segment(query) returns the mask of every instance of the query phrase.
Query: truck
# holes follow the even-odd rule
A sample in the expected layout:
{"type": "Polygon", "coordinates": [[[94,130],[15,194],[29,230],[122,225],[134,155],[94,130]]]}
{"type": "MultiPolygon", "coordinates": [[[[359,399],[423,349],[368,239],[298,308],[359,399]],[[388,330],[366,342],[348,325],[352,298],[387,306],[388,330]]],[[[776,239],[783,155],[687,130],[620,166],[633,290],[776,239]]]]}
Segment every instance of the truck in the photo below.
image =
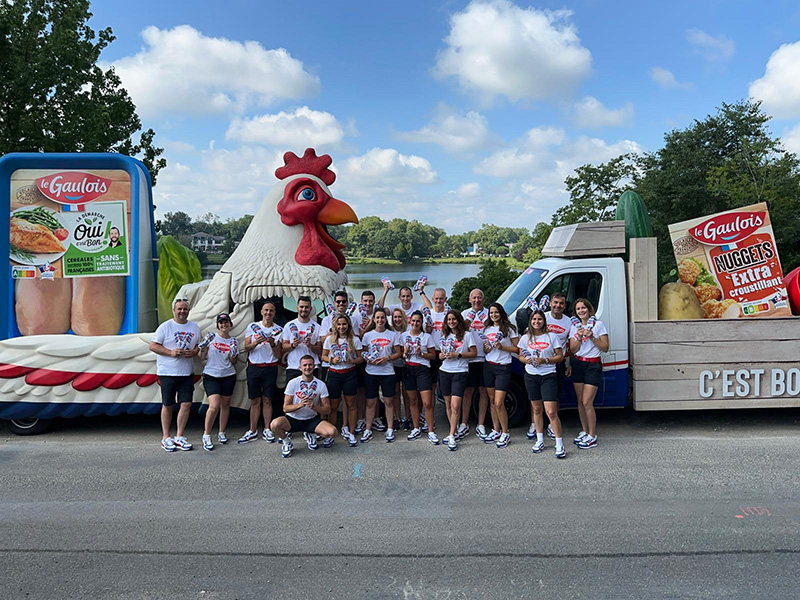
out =
{"type": "MultiPolygon", "coordinates": [[[[609,351],[602,355],[603,377],[594,405],[601,408],[630,408],[641,411],[784,407],[800,407],[800,319],[793,317],[722,319],[658,320],[658,282],[656,260],[656,238],[633,238],[626,249],[624,220],[598,223],[585,223],[555,228],[542,250],[542,258],[526,268],[498,299],[522,333],[528,318],[527,299],[560,292],[566,295],[568,315],[576,298],[586,298],[596,307],[598,319],[604,322],[609,332],[609,351]]],[[[521,425],[530,417],[530,406],[525,393],[523,364],[515,358],[512,366],[513,380],[506,401],[511,426],[521,425]]],[[[572,385],[565,385],[560,407],[576,407],[576,399],[572,385]]]]}

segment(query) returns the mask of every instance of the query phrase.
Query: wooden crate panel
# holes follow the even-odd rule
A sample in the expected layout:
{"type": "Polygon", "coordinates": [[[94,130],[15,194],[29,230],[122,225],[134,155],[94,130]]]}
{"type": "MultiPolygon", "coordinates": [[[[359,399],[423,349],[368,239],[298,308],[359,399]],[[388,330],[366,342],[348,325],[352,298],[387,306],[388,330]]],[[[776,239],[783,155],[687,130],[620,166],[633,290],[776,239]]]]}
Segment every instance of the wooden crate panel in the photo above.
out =
{"type": "Polygon", "coordinates": [[[650,402],[634,401],[633,406],[635,410],[640,411],[696,410],[723,409],[773,408],[787,408],[800,407],[800,398],[793,398],[731,399],[682,401],[678,400],[670,401],[650,402]]]}
{"type": "Polygon", "coordinates": [[[765,362],[777,362],[793,357],[800,357],[800,338],[787,340],[748,340],[738,339],[734,341],[691,341],[664,343],[636,343],[632,344],[631,362],[636,365],[694,364],[715,363],[723,361],[729,364],[740,363],[751,365],[754,361],[765,362]]]}
{"type": "MultiPolygon", "coordinates": [[[[707,370],[714,372],[732,369],[734,365],[727,363],[675,364],[645,365],[639,363],[631,368],[631,379],[637,381],[665,381],[688,380],[699,381],[700,373],[707,370]]],[[[776,368],[783,369],[800,368],[798,358],[786,357],[786,362],[751,363],[735,366],[739,368],[756,369],[762,369],[767,373],[776,368]]]]}
{"type": "Polygon", "coordinates": [[[800,317],[789,317],[787,318],[775,318],[724,320],[709,319],[674,321],[639,321],[631,323],[631,340],[633,344],[651,342],[659,343],[672,342],[740,341],[747,340],[785,340],[800,339],[800,317]]]}

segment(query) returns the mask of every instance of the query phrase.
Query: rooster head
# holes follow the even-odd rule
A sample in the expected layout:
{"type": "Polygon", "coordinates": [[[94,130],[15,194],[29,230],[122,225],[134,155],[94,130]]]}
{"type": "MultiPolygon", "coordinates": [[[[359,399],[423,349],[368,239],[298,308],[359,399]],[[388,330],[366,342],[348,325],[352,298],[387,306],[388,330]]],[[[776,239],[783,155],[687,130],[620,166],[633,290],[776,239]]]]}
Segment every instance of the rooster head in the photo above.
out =
{"type": "Polygon", "coordinates": [[[277,211],[280,215],[282,223],[288,226],[303,225],[303,236],[295,254],[295,261],[301,265],[319,265],[337,272],[345,267],[346,261],[342,251],[345,245],[334,239],[328,232],[326,226],[348,223],[358,223],[358,219],[351,207],[347,204],[331,196],[328,188],[335,180],[335,173],[328,168],[333,160],[329,155],[317,156],[314,149],[307,148],[302,158],[289,151],[284,154],[284,166],[277,169],[274,175],[282,180],[287,180],[284,186],[283,194],[277,205],[277,211]]]}

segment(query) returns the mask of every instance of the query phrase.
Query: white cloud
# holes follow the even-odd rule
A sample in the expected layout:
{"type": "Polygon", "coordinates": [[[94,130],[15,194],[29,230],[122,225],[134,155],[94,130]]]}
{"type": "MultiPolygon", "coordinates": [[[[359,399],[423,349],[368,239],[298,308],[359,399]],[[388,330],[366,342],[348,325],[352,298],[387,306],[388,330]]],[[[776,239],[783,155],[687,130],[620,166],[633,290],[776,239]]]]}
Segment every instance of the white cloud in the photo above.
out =
{"type": "Polygon", "coordinates": [[[672,72],[659,66],[655,66],[650,69],[650,78],[663,89],[688,89],[692,87],[692,84],[688,82],[681,82],[677,80],[672,72]]]}
{"type": "Polygon", "coordinates": [[[634,111],[632,102],[628,102],[622,107],[618,109],[610,109],[605,107],[602,103],[592,96],[586,96],[574,104],[573,109],[573,120],[578,127],[585,128],[598,128],[628,125],[632,122],[634,111]]]}
{"type": "Polygon", "coordinates": [[[474,171],[479,174],[490,175],[496,177],[506,177],[524,174],[536,168],[541,164],[542,158],[537,158],[536,154],[515,148],[508,148],[496,152],[484,159],[475,167],[474,171]]]}
{"type": "Polygon", "coordinates": [[[311,110],[306,105],[291,112],[280,112],[276,114],[267,114],[246,118],[235,118],[231,123],[226,134],[226,139],[232,139],[245,143],[265,144],[275,146],[289,146],[302,145],[313,147],[336,145],[341,141],[345,134],[344,128],[334,116],[327,112],[311,110]]]}
{"type": "Polygon", "coordinates": [[[201,115],[242,111],[249,106],[267,106],[279,99],[294,99],[317,94],[320,89],[319,79],[307,71],[302,62],[294,58],[283,48],[267,49],[255,41],[242,42],[220,38],[206,37],[191,26],[183,25],[170,29],[160,29],[152,25],[144,29],[142,35],[145,45],[138,53],[111,63],[136,104],[139,116],[148,117],[172,113],[201,115]]]}
{"type": "Polygon", "coordinates": [[[782,141],[785,148],[790,152],[800,155],[800,124],[796,125],[782,136],[782,141]]]}
{"type": "Polygon", "coordinates": [[[719,35],[715,37],[699,29],[688,29],[686,33],[687,38],[695,53],[701,55],[709,62],[714,63],[725,62],[731,59],[735,52],[735,45],[732,40],[723,35],[719,35]]]}
{"type": "Polygon", "coordinates": [[[360,187],[364,194],[369,195],[376,189],[404,187],[415,184],[428,184],[438,182],[438,175],[427,159],[414,155],[404,155],[394,149],[374,148],[360,156],[347,158],[340,167],[342,181],[347,181],[348,188],[360,187]]]}
{"type": "Polygon", "coordinates": [[[418,130],[398,133],[398,137],[407,141],[421,143],[433,143],[439,145],[448,152],[467,152],[487,147],[496,142],[489,131],[488,122],[484,116],[474,111],[470,111],[465,114],[460,114],[453,109],[441,103],[437,108],[430,123],[418,130]]]}
{"type": "Polygon", "coordinates": [[[566,134],[563,129],[551,127],[534,127],[525,133],[525,145],[531,147],[544,147],[561,144],[566,138],[566,134]]]}
{"type": "Polygon", "coordinates": [[[481,187],[479,183],[475,182],[461,184],[457,189],[448,191],[448,195],[466,199],[479,197],[481,192],[481,187]]]}
{"type": "Polygon", "coordinates": [[[763,102],[763,108],[776,118],[800,118],[800,41],[790,44],[784,44],[771,55],[767,63],[764,76],[750,84],[749,90],[750,96],[763,102]]]}
{"type": "Polygon", "coordinates": [[[575,27],[570,20],[571,10],[548,11],[519,7],[506,0],[473,0],[464,11],[451,16],[451,28],[446,40],[447,47],[438,54],[433,74],[439,78],[456,77],[464,90],[477,92],[488,100],[504,95],[512,101],[527,99],[539,100],[568,95],[591,73],[591,52],[582,46],[575,27]]]}

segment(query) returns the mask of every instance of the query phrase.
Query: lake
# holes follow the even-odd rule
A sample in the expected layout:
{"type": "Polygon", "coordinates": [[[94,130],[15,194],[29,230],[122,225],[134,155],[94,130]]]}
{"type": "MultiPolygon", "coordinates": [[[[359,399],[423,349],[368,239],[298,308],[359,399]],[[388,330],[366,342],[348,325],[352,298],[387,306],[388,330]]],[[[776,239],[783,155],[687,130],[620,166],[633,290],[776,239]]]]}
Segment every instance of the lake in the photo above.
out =
{"type": "MultiPolygon", "coordinates": [[[[385,265],[369,264],[347,265],[346,270],[348,277],[348,288],[357,302],[360,298],[360,292],[368,289],[374,291],[378,300],[384,291],[380,280],[383,275],[389,277],[397,288],[406,285],[410,287],[415,283],[420,275],[425,275],[429,278],[426,287],[430,298],[435,287],[443,287],[448,293],[448,297],[454,284],[462,278],[474,276],[479,272],[481,265],[460,263],[444,264],[409,263],[385,265]]],[[[203,278],[211,278],[221,265],[209,265],[203,268],[203,278]]],[[[393,290],[388,297],[393,303],[397,302],[397,291],[393,290]]]]}

